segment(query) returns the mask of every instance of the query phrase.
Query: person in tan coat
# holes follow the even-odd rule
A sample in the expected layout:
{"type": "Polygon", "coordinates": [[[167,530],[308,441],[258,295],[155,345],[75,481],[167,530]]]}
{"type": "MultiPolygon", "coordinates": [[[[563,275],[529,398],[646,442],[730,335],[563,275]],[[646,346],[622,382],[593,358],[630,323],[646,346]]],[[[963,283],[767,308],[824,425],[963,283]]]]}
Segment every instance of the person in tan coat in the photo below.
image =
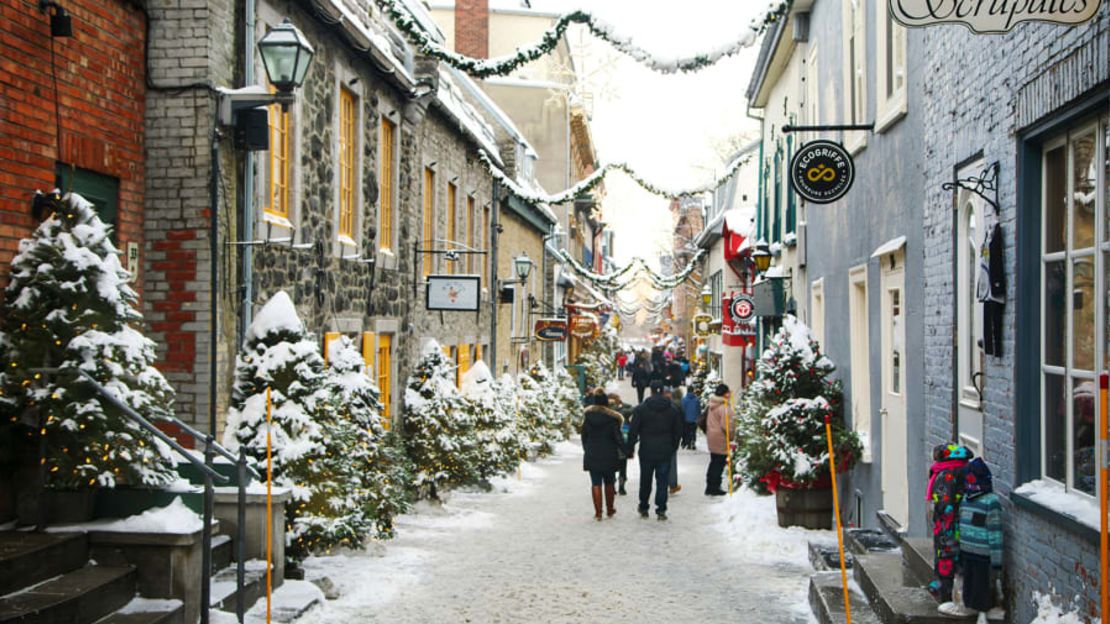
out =
{"type": "Polygon", "coordinates": [[[735,439],[735,418],[729,405],[730,389],[726,384],[719,384],[715,389],[713,394],[709,399],[706,423],[706,437],[711,459],[707,470],[705,494],[711,496],[719,496],[727,494],[721,487],[722,475],[726,466],[729,451],[728,446],[730,441],[735,439]]]}

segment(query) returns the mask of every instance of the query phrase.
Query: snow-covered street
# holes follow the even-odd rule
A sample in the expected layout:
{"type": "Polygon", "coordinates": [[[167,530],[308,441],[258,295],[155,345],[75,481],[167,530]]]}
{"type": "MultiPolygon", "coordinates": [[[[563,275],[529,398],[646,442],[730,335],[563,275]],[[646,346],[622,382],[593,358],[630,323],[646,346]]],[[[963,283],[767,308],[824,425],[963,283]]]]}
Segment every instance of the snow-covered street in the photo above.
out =
{"type": "Polygon", "coordinates": [[[680,451],[681,492],[670,500],[667,522],[640,519],[636,512],[637,469],[631,461],[629,496],[618,497],[616,517],[599,523],[593,520],[588,478],[581,468],[581,449],[574,441],[562,444],[555,456],[525,466],[522,477],[499,480],[493,493],[454,492],[442,508],[425,504],[398,521],[398,538],[371,552],[309,560],[308,576],[328,575],[344,595],[303,617],[306,624],[362,622],[420,623],[433,622],[737,622],[792,623],[811,621],[806,596],[809,567],[806,560],[805,539],[831,539],[831,535],[776,527],[774,499],[740,491],[732,499],[703,497],[707,452],[680,451]]]}

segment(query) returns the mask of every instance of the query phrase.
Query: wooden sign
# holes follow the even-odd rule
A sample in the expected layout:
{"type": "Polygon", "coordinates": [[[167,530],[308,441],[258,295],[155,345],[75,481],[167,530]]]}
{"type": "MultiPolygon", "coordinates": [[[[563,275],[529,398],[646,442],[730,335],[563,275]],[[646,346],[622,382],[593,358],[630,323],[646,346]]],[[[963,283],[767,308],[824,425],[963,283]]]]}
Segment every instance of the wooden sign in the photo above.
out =
{"type": "Polygon", "coordinates": [[[591,313],[580,313],[571,317],[569,330],[572,335],[579,338],[593,337],[599,329],[599,325],[597,317],[591,313]]]}
{"type": "Polygon", "coordinates": [[[561,342],[566,340],[568,334],[566,321],[562,319],[552,319],[539,319],[535,322],[534,331],[535,338],[542,342],[561,342]]]}
{"type": "Polygon", "coordinates": [[[889,0],[890,15],[898,22],[909,27],[929,26],[939,24],[961,24],[976,33],[993,34],[1009,32],[1019,23],[1031,21],[1070,25],[1080,24],[1093,18],[1099,11],[1101,0],[1059,0],[1045,1],[1015,0],[1011,2],[1002,1],[962,0],[889,0]]]}

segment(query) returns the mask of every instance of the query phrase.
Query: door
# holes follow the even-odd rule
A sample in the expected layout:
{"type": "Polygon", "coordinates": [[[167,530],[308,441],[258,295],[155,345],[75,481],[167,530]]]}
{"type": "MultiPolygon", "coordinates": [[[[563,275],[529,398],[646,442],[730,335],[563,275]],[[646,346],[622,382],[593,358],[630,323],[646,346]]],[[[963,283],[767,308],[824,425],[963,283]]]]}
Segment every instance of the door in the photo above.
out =
{"type": "Polygon", "coordinates": [[[883,266],[881,277],[882,305],[880,316],[882,327],[881,369],[882,373],[882,404],[881,408],[882,424],[882,472],[883,505],[888,514],[903,527],[907,527],[908,513],[907,438],[905,389],[906,383],[904,300],[904,274],[902,253],[893,254],[893,263],[890,255],[882,257],[880,261],[883,266]]]}

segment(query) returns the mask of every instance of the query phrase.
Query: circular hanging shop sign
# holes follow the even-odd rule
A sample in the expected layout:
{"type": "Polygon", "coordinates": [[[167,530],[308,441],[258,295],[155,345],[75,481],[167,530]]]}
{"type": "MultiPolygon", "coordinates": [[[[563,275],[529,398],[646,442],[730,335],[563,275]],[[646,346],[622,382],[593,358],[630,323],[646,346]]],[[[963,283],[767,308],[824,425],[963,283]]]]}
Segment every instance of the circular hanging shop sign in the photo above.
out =
{"type": "Polygon", "coordinates": [[[854,180],[854,164],[850,154],[839,143],[825,140],[816,140],[802,146],[792,159],[790,176],[791,184],[795,191],[809,202],[820,204],[831,203],[843,197],[849,190],[854,180]]]}
{"type": "Polygon", "coordinates": [[[755,315],[755,309],[754,300],[748,295],[742,294],[736,296],[732,301],[730,305],[730,315],[735,323],[746,323],[752,320],[755,315]]]}

